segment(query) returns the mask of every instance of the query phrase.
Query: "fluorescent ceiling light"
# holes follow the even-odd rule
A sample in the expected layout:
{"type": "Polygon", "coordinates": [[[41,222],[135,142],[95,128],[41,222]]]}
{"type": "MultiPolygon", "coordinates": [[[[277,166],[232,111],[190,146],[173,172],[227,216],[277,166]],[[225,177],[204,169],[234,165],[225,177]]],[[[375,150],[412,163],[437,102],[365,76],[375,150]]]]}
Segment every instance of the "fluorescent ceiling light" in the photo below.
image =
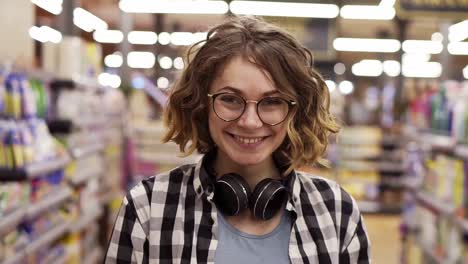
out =
{"type": "Polygon", "coordinates": [[[106,73],[102,73],[98,75],[98,82],[103,86],[108,86],[113,88],[117,88],[119,87],[121,83],[121,79],[118,75],[114,74],[106,73]]]}
{"type": "Polygon", "coordinates": [[[450,54],[455,55],[468,55],[468,42],[452,42],[448,44],[448,50],[450,54]]]}
{"type": "Polygon", "coordinates": [[[78,27],[87,32],[90,32],[94,30],[106,30],[108,27],[107,23],[103,20],[99,18],[91,13],[81,8],[75,8],[73,14],[73,23],[78,27]]]}
{"type": "Polygon", "coordinates": [[[170,34],[170,40],[171,44],[176,45],[180,45],[185,46],[190,45],[194,43],[193,38],[193,34],[190,32],[174,32],[170,34]]]}
{"type": "Polygon", "coordinates": [[[336,88],[336,83],[334,81],[330,80],[326,80],[325,82],[327,86],[330,93],[332,93],[336,88]]]}
{"type": "Polygon", "coordinates": [[[436,32],[431,35],[431,40],[433,41],[442,42],[444,38],[442,34],[440,32],[436,32]]]}
{"type": "Polygon", "coordinates": [[[127,35],[129,43],[133,44],[144,45],[153,45],[157,43],[157,35],[155,32],[147,31],[132,31],[127,35]]]}
{"type": "Polygon", "coordinates": [[[158,1],[136,0],[122,0],[119,2],[119,6],[122,11],[130,13],[155,13],[178,14],[225,14],[228,12],[229,8],[228,4],[224,1],[210,1],[206,0],[192,1],[180,1],[162,0],[158,1]]]}
{"type": "Polygon", "coordinates": [[[342,94],[347,95],[352,93],[354,89],[354,84],[349,81],[345,80],[339,83],[339,90],[342,94]]]}
{"type": "Polygon", "coordinates": [[[128,54],[127,59],[128,66],[132,68],[151,68],[154,66],[156,59],[154,54],[150,52],[141,52],[133,51],[128,54]]]}
{"type": "Polygon", "coordinates": [[[161,32],[158,37],[158,40],[161,45],[168,45],[171,41],[171,34],[170,34],[167,32],[161,32]]]}
{"type": "Polygon", "coordinates": [[[32,3],[41,8],[55,15],[59,15],[62,11],[63,7],[62,9],[63,0],[31,0],[32,3]]]}
{"type": "Polygon", "coordinates": [[[339,13],[339,9],[337,5],[331,4],[302,3],[282,2],[251,1],[232,1],[229,6],[232,13],[236,14],[245,15],[274,16],[299,17],[324,18],[336,18],[339,13]]]}
{"type": "Polygon", "coordinates": [[[173,62],[174,68],[179,69],[177,70],[182,70],[184,67],[184,62],[182,58],[183,57],[178,57],[176,58],[175,58],[173,62]]]}
{"type": "Polygon", "coordinates": [[[161,67],[163,69],[170,69],[172,67],[173,63],[171,58],[166,56],[164,56],[159,59],[160,68],[161,67]]]}
{"type": "Polygon", "coordinates": [[[40,27],[34,26],[29,29],[29,35],[34,39],[38,41],[43,43],[45,42],[60,43],[62,39],[62,35],[61,32],[47,26],[42,26],[40,27]]]}
{"type": "Polygon", "coordinates": [[[93,35],[94,40],[101,43],[120,43],[122,42],[124,37],[122,32],[118,30],[100,30],[94,32],[93,35]]]}
{"type": "Polygon", "coordinates": [[[402,48],[404,52],[411,53],[416,53],[435,54],[439,54],[443,51],[443,46],[441,42],[436,41],[422,40],[407,40],[402,43],[402,48]]]}
{"type": "Polygon", "coordinates": [[[365,5],[346,5],[341,8],[340,16],[346,19],[352,19],[375,20],[392,20],[395,16],[395,9],[392,7],[381,6],[365,5]]]}
{"type": "Polygon", "coordinates": [[[403,64],[421,63],[428,62],[430,58],[430,54],[420,53],[404,53],[402,56],[402,60],[403,64]]]}
{"type": "Polygon", "coordinates": [[[393,60],[387,60],[383,62],[383,70],[387,75],[391,77],[395,77],[399,75],[401,71],[401,66],[400,62],[393,60]]]}
{"type": "Polygon", "coordinates": [[[393,7],[396,1],[397,0],[381,0],[381,3],[380,1],[379,6],[384,7],[393,7]]]}
{"type": "Polygon", "coordinates": [[[449,40],[453,42],[462,41],[467,38],[468,38],[468,20],[463,20],[465,21],[460,22],[449,27],[449,40]]]}
{"type": "Polygon", "coordinates": [[[382,62],[378,60],[362,60],[352,66],[352,73],[357,76],[367,76],[374,77],[379,76],[382,74],[383,70],[382,62]]]}
{"type": "Polygon", "coordinates": [[[423,63],[419,63],[409,64],[403,63],[402,72],[402,73],[405,77],[422,78],[437,78],[441,76],[442,72],[442,67],[440,63],[436,62],[427,62],[423,63]]]}
{"type": "Polygon", "coordinates": [[[468,65],[464,67],[463,71],[463,75],[465,79],[468,79],[468,65]]]}
{"type": "Polygon", "coordinates": [[[118,54],[109,54],[111,55],[107,55],[104,59],[104,62],[107,67],[116,68],[121,67],[123,63],[123,60],[122,55],[118,54]]]}
{"type": "Polygon", "coordinates": [[[169,80],[165,77],[161,77],[157,79],[157,84],[158,88],[163,89],[167,89],[169,86],[169,80]]]}
{"type": "Polygon", "coordinates": [[[335,50],[342,51],[367,52],[374,52],[391,53],[396,52],[400,49],[401,45],[398,40],[390,39],[375,39],[353,38],[338,38],[333,41],[333,46],[335,50]]]}

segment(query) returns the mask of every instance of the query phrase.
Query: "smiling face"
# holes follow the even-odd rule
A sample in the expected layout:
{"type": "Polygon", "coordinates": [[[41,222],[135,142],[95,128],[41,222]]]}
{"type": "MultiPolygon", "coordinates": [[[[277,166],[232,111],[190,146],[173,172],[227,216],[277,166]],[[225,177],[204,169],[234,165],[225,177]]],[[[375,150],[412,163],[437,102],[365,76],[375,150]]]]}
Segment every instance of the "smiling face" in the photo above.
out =
{"type": "MultiPolygon", "coordinates": [[[[217,146],[218,152],[218,158],[224,162],[229,162],[228,167],[242,167],[249,166],[264,165],[268,166],[273,164],[272,154],[281,144],[285,138],[287,133],[287,120],[275,126],[264,124],[258,116],[255,103],[247,103],[245,110],[240,118],[234,121],[227,122],[219,118],[214,111],[211,102],[209,112],[209,129],[211,137],[217,146]]],[[[279,97],[282,95],[266,72],[254,64],[239,56],[230,60],[211,84],[210,89],[210,94],[218,94],[223,92],[236,94],[241,96],[247,100],[253,100],[258,101],[267,96],[275,96],[279,97]]]]}

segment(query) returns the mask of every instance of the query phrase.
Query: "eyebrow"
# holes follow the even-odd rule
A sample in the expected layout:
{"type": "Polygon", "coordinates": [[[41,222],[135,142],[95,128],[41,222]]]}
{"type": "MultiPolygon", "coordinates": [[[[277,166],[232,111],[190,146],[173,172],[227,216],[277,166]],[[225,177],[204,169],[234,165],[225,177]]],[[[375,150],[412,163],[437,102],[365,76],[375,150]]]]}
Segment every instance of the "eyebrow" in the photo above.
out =
{"type": "MultiPolygon", "coordinates": [[[[239,89],[231,86],[226,86],[221,89],[218,91],[225,90],[229,90],[236,93],[243,95],[245,94],[239,89]]],[[[264,93],[263,92],[263,96],[270,96],[276,94],[281,94],[279,90],[270,90],[272,91],[268,91],[264,93]]]]}

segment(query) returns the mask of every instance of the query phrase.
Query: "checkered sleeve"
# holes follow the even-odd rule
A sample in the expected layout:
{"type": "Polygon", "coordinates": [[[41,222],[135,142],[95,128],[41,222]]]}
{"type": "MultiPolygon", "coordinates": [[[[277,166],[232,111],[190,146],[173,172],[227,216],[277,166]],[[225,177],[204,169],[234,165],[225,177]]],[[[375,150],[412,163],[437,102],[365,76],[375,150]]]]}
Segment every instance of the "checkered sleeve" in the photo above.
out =
{"type": "Polygon", "coordinates": [[[341,232],[340,236],[342,239],[342,246],[340,256],[340,263],[356,263],[360,264],[371,263],[370,250],[370,243],[364,222],[356,201],[342,189],[342,195],[341,206],[342,210],[341,215],[341,232]]]}
{"type": "Polygon", "coordinates": [[[107,251],[105,263],[144,263],[146,253],[144,249],[147,239],[142,225],[137,215],[134,202],[131,195],[129,193],[123,200],[123,202],[117,217],[107,251]]]}

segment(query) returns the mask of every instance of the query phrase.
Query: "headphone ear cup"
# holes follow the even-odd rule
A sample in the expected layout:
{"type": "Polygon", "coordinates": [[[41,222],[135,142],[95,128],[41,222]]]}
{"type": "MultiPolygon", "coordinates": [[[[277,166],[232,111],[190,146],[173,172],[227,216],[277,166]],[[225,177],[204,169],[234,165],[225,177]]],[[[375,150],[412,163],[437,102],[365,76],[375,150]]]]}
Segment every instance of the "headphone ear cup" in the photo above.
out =
{"type": "Polygon", "coordinates": [[[223,214],[230,216],[237,215],[249,206],[249,202],[251,194],[251,190],[248,184],[239,174],[233,173],[229,173],[224,175],[223,175],[216,181],[215,186],[215,193],[214,200],[217,206],[223,214]]]}
{"type": "Polygon", "coordinates": [[[263,180],[257,184],[252,194],[250,208],[252,213],[257,219],[268,220],[272,218],[278,211],[281,207],[285,199],[287,194],[285,186],[279,181],[267,178],[263,180]]]}

